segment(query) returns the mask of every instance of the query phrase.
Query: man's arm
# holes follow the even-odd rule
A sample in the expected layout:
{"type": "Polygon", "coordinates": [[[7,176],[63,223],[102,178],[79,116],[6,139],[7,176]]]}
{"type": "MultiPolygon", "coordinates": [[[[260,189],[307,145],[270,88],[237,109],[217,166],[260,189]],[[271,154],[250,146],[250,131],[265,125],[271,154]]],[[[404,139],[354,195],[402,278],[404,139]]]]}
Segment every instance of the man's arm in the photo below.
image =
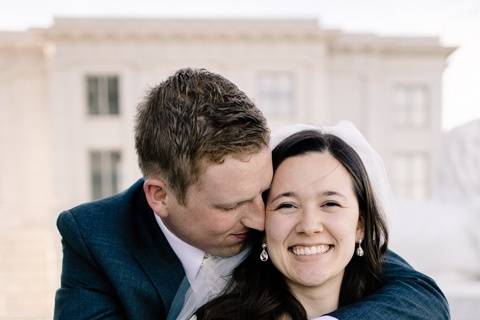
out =
{"type": "Polygon", "coordinates": [[[341,320],[365,319],[368,320],[380,319],[384,320],[413,319],[437,320],[446,319],[450,319],[449,312],[448,303],[444,295],[434,281],[427,276],[416,271],[404,260],[399,256],[391,251],[387,251],[383,264],[385,280],[385,285],[373,294],[354,304],[348,305],[330,314],[341,320]]]}
{"type": "Polygon", "coordinates": [[[56,292],[55,303],[54,319],[66,319],[70,320],[85,319],[121,319],[125,318],[120,303],[112,294],[114,291],[105,276],[101,273],[84,242],[74,218],[71,213],[67,211],[61,214],[57,221],[57,226],[62,236],[63,256],[61,283],[61,288],[56,292]]]}

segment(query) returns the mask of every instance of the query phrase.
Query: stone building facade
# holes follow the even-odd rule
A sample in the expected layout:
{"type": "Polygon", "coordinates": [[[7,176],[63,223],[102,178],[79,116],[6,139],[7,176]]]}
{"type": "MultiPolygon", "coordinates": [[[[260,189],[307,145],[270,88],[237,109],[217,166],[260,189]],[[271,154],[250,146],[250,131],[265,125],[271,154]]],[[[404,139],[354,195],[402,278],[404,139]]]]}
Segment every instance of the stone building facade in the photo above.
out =
{"type": "Polygon", "coordinates": [[[248,94],[265,113],[272,128],[294,122],[331,125],[342,119],[352,120],[383,156],[396,194],[403,199],[427,199],[435,183],[441,134],[441,107],[442,73],[452,48],[442,47],[436,38],[382,37],[370,34],[354,34],[321,28],[316,20],[184,20],[144,19],[86,19],[58,18],[51,27],[20,32],[0,32],[0,257],[0,303],[0,318],[51,318],[54,290],[58,286],[60,247],[54,224],[59,210],[122,190],[139,177],[133,142],[133,124],[136,106],[148,89],[181,67],[203,67],[226,76],[248,94]]]}

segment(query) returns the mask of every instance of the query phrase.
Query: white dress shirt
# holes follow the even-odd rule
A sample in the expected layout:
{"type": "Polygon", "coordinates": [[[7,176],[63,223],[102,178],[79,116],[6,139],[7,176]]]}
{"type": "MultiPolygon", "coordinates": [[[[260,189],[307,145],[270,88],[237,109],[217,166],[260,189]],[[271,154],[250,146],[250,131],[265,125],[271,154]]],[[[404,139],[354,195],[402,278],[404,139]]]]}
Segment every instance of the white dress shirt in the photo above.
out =
{"type": "Polygon", "coordinates": [[[166,238],[169,244],[179,259],[182,265],[188,280],[190,284],[191,284],[197,275],[199,271],[205,256],[205,252],[187,243],[179,238],[169,230],[158,215],[154,214],[156,220],[159,226],[166,238]]]}

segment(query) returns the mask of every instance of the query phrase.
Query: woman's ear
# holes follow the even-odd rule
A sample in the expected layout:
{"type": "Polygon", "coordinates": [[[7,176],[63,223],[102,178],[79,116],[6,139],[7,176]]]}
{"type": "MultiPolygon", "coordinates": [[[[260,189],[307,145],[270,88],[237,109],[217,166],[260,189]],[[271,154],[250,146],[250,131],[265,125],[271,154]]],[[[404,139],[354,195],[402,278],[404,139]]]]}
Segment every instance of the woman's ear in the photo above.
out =
{"type": "Polygon", "coordinates": [[[168,192],[167,191],[167,185],[163,179],[159,178],[149,178],[145,179],[143,187],[146,198],[149,205],[155,213],[162,218],[166,218],[168,216],[167,201],[168,192]]]}
{"type": "Polygon", "coordinates": [[[364,239],[364,219],[362,215],[359,215],[358,224],[357,222],[356,237],[356,242],[357,242],[364,239]]]}

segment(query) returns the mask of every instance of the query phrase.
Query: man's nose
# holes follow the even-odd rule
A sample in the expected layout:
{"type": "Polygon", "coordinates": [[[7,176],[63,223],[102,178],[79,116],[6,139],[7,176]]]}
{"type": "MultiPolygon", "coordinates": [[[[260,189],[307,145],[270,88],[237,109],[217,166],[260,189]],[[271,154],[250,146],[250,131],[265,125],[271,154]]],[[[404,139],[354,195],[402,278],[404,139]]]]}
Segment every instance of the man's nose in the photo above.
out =
{"type": "Polygon", "coordinates": [[[260,194],[254,200],[250,205],[245,208],[244,216],[243,217],[242,222],[247,228],[262,231],[264,230],[265,222],[265,208],[263,200],[260,194]]]}

